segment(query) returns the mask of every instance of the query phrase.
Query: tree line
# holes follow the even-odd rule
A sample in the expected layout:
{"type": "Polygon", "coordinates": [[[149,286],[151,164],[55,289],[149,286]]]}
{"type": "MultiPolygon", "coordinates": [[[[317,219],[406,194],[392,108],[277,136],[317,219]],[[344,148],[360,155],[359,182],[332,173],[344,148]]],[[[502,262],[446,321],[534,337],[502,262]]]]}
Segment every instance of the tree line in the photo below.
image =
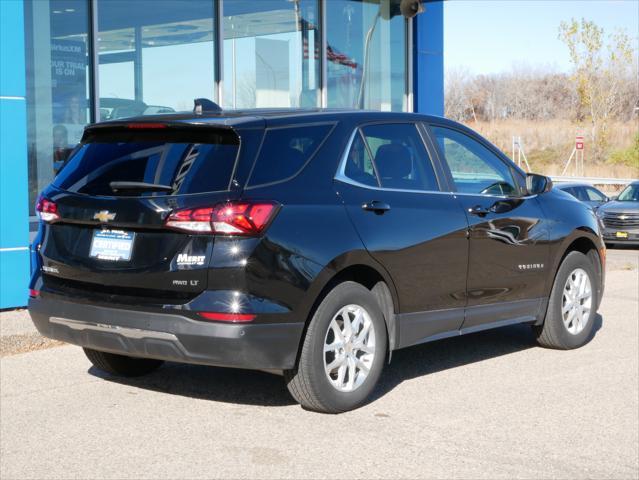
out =
{"type": "Polygon", "coordinates": [[[449,70],[446,75],[445,115],[460,122],[486,121],[491,122],[510,119],[540,121],[555,119],[569,119],[588,133],[596,151],[596,157],[603,159],[608,149],[608,128],[611,121],[637,121],[639,103],[639,79],[636,40],[623,31],[617,31],[608,35],[591,20],[562,22],[558,29],[558,38],[564,43],[570,55],[571,69],[570,73],[558,73],[543,68],[523,67],[513,68],[510,72],[485,75],[475,75],[464,69],[449,70]]]}

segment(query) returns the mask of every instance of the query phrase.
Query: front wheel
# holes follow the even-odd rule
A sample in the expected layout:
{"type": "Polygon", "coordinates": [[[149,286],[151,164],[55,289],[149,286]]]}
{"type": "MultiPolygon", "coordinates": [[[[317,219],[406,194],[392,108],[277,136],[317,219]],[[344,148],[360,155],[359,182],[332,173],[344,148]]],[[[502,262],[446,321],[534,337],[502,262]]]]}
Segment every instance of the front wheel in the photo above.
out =
{"type": "Polygon", "coordinates": [[[373,294],[363,286],[354,282],[345,282],[335,287],[323,300],[310,321],[296,370],[285,371],[285,379],[291,395],[306,409],[327,413],[338,413],[356,408],[364,403],[372,392],[381,374],[387,351],[387,334],[382,312],[373,294]]]}
{"type": "Polygon", "coordinates": [[[538,343],[544,347],[559,349],[571,349],[580,347],[589,341],[593,332],[598,301],[597,294],[597,277],[594,266],[588,256],[574,250],[565,257],[557,273],[550,297],[545,320],[543,325],[535,327],[538,343]]]}

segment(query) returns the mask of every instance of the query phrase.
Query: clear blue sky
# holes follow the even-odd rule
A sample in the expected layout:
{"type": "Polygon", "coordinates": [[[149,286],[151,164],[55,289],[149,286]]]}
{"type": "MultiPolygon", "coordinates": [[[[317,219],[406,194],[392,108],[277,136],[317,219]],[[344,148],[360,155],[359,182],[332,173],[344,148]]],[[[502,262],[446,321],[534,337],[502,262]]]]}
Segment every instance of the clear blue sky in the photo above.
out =
{"type": "Polygon", "coordinates": [[[509,71],[515,65],[538,67],[547,66],[556,71],[568,71],[570,67],[567,48],[557,37],[559,24],[572,18],[593,20],[608,34],[621,27],[636,41],[639,34],[639,0],[451,0],[444,3],[445,39],[444,47],[445,69],[463,67],[477,74],[509,71]]]}

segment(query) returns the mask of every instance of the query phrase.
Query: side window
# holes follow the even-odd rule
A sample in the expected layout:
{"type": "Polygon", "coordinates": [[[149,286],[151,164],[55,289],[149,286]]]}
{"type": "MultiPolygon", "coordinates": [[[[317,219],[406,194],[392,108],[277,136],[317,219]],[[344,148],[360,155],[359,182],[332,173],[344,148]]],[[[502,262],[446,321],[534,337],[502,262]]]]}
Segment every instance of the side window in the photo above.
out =
{"type": "Polygon", "coordinates": [[[589,199],[585,188],[583,187],[574,187],[576,199],[577,198],[582,201],[588,201],[589,199]]]}
{"type": "Polygon", "coordinates": [[[344,172],[347,177],[355,181],[368,186],[379,186],[371,157],[367,148],[359,131],[358,131],[355,136],[350,149],[346,163],[344,172]]]}
{"type": "Polygon", "coordinates": [[[467,135],[452,129],[441,127],[433,127],[432,130],[451,172],[457,190],[463,193],[480,194],[501,196],[506,195],[516,195],[518,190],[510,168],[503,161],[487,148],[467,135]]]}
{"type": "Polygon", "coordinates": [[[568,193],[573,196],[573,197],[578,198],[578,194],[575,189],[575,188],[570,187],[568,188],[561,189],[564,191],[568,193]]]}
{"type": "Polygon", "coordinates": [[[362,132],[371,153],[381,187],[386,188],[413,190],[439,190],[435,172],[416,125],[407,123],[399,123],[397,124],[379,124],[362,127],[362,132]]]}
{"type": "Polygon", "coordinates": [[[590,187],[586,187],[586,192],[588,197],[590,201],[602,202],[605,201],[605,197],[602,193],[595,189],[590,187]]]}
{"type": "Polygon", "coordinates": [[[297,174],[306,164],[332,129],[332,125],[325,124],[300,127],[292,127],[267,129],[259,154],[249,180],[249,186],[253,186],[271,183],[284,180],[297,174]]]}

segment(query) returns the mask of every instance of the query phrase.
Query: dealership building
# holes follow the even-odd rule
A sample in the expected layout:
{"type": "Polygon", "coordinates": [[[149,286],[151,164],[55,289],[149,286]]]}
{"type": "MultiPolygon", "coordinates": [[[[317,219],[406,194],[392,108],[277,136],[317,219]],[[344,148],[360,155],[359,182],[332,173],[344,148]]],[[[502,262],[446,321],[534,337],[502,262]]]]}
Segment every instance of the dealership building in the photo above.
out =
{"type": "Polygon", "coordinates": [[[89,123],[131,116],[191,110],[194,98],[207,97],[227,109],[275,107],[308,108],[320,107],[358,108],[443,114],[443,3],[423,1],[424,12],[417,13],[417,0],[0,0],[0,309],[26,306],[30,271],[30,242],[38,228],[34,209],[38,194],[53,178],[89,123]]]}

